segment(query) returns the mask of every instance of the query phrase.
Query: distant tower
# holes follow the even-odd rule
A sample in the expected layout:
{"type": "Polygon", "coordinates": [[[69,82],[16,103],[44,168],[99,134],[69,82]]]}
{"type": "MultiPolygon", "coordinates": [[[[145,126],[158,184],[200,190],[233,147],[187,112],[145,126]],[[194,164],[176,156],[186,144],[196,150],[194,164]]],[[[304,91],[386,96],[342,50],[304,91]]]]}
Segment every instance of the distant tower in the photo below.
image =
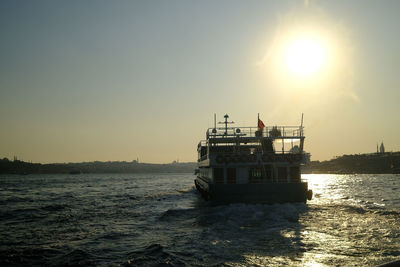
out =
{"type": "Polygon", "coordinates": [[[378,144],[377,142],[376,149],[376,153],[378,154],[379,153],[378,144]]]}
{"type": "Polygon", "coordinates": [[[381,154],[385,153],[385,148],[383,143],[382,141],[380,148],[380,152],[381,154]]]}

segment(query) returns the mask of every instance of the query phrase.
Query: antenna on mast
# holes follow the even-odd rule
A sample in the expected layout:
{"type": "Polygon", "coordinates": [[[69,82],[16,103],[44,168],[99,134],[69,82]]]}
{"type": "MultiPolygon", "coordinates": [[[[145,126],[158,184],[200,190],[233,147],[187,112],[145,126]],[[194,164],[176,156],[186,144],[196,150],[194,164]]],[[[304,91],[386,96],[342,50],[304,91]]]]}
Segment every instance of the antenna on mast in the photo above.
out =
{"type": "Polygon", "coordinates": [[[223,122],[217,122],[220,124],[225,124],[225,131],[224,135],[227,135],[228,133],[228,127],[227,125],[231,123],[235,123],[233,121],[229,122],[228,123],[228,118],[229,118],[228,114],[226,114],[224,115],[225,121],[223,122]]]}

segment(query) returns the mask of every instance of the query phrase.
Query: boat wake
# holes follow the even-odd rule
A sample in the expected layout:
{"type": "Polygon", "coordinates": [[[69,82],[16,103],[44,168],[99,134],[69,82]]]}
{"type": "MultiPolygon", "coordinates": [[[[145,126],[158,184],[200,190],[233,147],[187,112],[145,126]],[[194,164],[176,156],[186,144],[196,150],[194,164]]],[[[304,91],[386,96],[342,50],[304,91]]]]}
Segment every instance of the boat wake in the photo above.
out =
{"type": "Polygon", "coordinates": [[[129,254],[126,261],[123,265],[126,266],[186,266],[185,261],[178,256],[174,253],[169,251],[163,246],[161,244],[155,243],[143,249],[138,250],[133,252],[129,254]]]}
{"type": "Polygon", "coordinates": [[[162,200],[166,200],[167,198],[183,196],[187,194],[194,194],[195,192],[195,188],[196,187],[192,186],[191,187],[179,189],[171,191],[166,191],[158,192],[154,194],[150,194],[146,196],[146,199],[150,199],[149,200],[153,199],[162,200]]]}

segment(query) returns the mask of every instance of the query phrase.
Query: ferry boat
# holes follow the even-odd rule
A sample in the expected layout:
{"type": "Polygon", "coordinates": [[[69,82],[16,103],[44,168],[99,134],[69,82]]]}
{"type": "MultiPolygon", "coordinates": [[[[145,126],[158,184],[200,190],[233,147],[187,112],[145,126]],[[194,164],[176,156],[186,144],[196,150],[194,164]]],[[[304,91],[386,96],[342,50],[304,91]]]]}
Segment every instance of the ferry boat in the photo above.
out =
{"type": "Polygon", "coordinates": [[[303,116],[300,126],[265,126],[258,116],[257,127],[231,127],[227,113],[224,117],[225,121],[217,123],[225,125],[217,128],[215,113],[214,115],[214,128],[207,129],[206,140],[200,141],[197,148],[198,154],[198,168],[196,172],[195,186],[204,199],[217,203],[266,203],[305,202],[312,199],[312,190],[308,190],[308,183],[301,179],[300,165],[306,161],[306,155],[303,151],[304,142],[303,127],[303,116]]]}

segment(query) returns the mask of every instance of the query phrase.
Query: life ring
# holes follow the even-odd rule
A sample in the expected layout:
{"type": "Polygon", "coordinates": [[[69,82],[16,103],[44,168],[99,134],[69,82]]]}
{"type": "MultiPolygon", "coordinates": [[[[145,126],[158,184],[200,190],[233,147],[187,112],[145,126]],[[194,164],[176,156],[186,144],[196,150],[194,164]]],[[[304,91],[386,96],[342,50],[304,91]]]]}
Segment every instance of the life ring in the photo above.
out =
{"type": "Polygon", "coordinates": [[[239,161],[239,157],[236,155],[232,155],[231,160],[234,164],[235,163],[239,161]]]}
{"type": "Polygon", "coordinates": [[[216,161],[216,162],[220,164],[224,162],[224,158],[223,155],[219,154],[218,156],[217,154],[216,161]]]}
{"type": "Polygon", "coordinates": [[[249,162],[256,162],[257,160],[257,156],[255,154],[251,154],[250,156],[249,154],[249,162]]]}
{"type": "Polygon", "coordinates": [[[270,162],[274,162],[275,160],[275,155],[274,154],[270,154],[269,156],[268,154],[268,161],[270,162]]]}
{"type": "Polygon", "coordinates": [[[241,155],[235,155],[234,160],[234,162],[238,162],[236,163],[241,162],[241,155]]]}
{"type": "Polygon", "coordinates": [[[269,162],[269,155],[265,154],[263,155],[262,156],[262,160],[265,162],[269,162]]]}
{"type": "Polygon", "coordinates": [[[275,154],[270,154],[269,157],[270,162],[272,162],[276,161],[275,155],[276,156],[275,154]]]}

